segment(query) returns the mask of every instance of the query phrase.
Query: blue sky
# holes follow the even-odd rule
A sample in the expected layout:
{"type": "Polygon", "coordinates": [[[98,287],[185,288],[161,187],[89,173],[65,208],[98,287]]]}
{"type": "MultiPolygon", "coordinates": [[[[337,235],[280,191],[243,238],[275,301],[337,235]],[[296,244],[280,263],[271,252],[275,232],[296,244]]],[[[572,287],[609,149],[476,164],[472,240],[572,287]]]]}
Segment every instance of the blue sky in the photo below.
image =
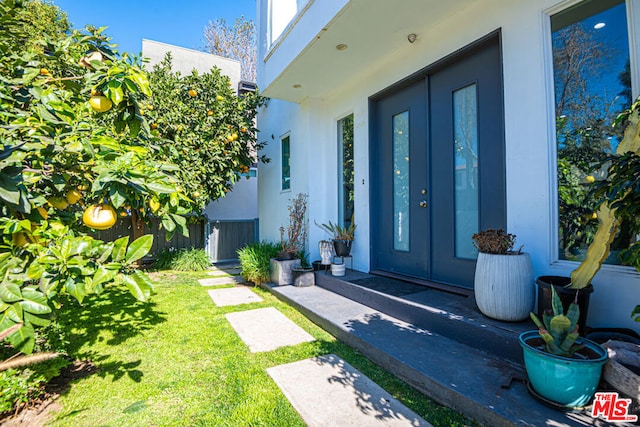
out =
{"type": "Polygon", "coordinates": [[[255,20],[256,0],[184,0],[180,1],[160,0],[111,0],[107,1],[85,0],[52,0],[56,5],[66,12],[73,28],[83,28],[87,23],[97,27],[108,26],[107,33],[118,46],[120,52],[140,53],[142,39],[144,38],[199,50],[204,46],[204,28],[208,22],[220,18],[225,19],[229,24],[233,24],[237,18],[243,15],[248,20],[255,20]]]}

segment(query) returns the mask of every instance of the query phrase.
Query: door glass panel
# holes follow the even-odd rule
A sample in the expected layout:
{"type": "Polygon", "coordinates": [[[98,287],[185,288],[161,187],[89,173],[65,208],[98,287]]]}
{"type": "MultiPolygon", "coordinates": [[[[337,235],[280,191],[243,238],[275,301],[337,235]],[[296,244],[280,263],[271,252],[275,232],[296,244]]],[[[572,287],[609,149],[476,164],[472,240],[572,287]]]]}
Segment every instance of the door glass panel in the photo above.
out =
{"type": "Polygon", "coordinates": [[[454,153],[455,177],[455,217],[454,221],[455,227],[455,256],[459,258],[469,258],[473,259],[477,257],[477,251],[472,243],[471,236],[478,232],[479,225],[478,191],[478,139],[477,98],[476,83],[453,92],[454,153]]]}
{"type": "Polygon", "coordinates": [[[393,188],[394,200],[393,204],[394,214],[394,249],[400,251],[409,251],[409,183],[409,112],[406,111],[393,116],[393,188]]]}

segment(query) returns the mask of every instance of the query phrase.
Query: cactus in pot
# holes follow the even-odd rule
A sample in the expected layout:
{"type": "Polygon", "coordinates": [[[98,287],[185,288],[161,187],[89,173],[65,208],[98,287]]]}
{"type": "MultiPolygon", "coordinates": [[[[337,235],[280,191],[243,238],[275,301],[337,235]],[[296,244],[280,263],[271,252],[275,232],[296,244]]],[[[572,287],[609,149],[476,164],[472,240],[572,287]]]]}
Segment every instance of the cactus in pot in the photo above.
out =
{"type": "Polygon", "coordinates": [[[545,350],[549,353],[566,357],[573,357],[574,353],[580,349],[584,348],[584,344],[576,344],[576,340],[579,338],[578,327],[577,323],[579,318],[579,307],[576,301],[570,304],[566,314],[564,314],[562,303],[555,289],[552,286],[553,302],[553,309],[545,311],[542,322],[534,313],[530,314],[531,318],[539,329],[540,335],[545,342],[545,350]]]}

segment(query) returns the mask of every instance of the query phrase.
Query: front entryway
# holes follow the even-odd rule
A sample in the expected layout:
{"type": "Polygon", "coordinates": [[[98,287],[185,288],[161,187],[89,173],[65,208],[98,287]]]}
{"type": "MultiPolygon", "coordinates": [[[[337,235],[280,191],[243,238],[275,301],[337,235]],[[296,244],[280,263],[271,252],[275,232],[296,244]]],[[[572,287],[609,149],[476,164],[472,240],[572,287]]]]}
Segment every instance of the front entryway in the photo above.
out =
{"type": "Polygon", "coordinates": [[[390,89],[372,101],[371,120],[375,121],[371,150],[372,199],[371,210],[372,271],[387,272],[464,287],[472,287],[477,253],[471,243],[471,235],[487,227],[504,228],[506,223],[502,75],[499,33],[429,68],[416,78],[390,89]]]}

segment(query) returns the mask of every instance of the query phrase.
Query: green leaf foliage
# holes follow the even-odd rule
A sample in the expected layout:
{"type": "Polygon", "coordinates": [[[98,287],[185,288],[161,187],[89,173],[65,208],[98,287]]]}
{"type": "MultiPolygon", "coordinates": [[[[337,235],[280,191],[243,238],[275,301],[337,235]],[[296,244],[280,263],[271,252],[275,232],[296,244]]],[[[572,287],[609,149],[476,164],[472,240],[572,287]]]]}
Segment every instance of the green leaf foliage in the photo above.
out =
{"type": "Polygon", "coordinates": [[[238,257],[242,269],[241,274],[245,279],[258,285],[269,281],[270,277],[270,259],[277,257],[280,248],[279,244],[267,242],[255,242],[244,247],[238,250],[238,257]]]}
{"type": "Polygon", "coordinates": [[[94,205],[101,205],[101,212],[145,220],[153,215],[169,219],[181,232],[192,203],[182,190],[181,177],[175,176],[181,165],[166,163],[172,159],[163,156],[142,109],[152,95],[148,76],[139,57],[119,53],[101,28],[89,27],[82,31],[70,31],[66,16],[53,4],[31,0],[0,0],[0,166],[0,326],[3,330],[22,322],[24,326],[9,336],[7,341],[24,352],[30,352],[34,343],[34,328],[50,324],[62,296],[69,295],[83,303],[89,296],[114,286],[126,286],[135,297],[145,301],[151,296],[152,286],[148,277],[136,271],[134,263],[146,255],[152,244],[152,236],[141,237],[130,244],[127,237],[108,244],[90,236],[90,226],[107,229],[112,218],[98,220],[86,214],[94,205]],[[91,98],[105,96],[112,104],[98,112],[91,98]]]}
{"type": "MultiPolygon", "coordinates": [[[[232,189],[233,184],[259,160],[267,161],[265,157],[258,158],[257,152],[265,145],[256,141],[257,130],[254,125],[258,107],[264,100],[256,93],[249,93],[242,96],[236,95],[228,77],[221,74],[219,69],[213,68],[207,73],[202,74],[195,71],[185,76],[171,70],[172,60],[169,53],[164,61],[154,67],[150,74],[151,99],[141,104],[141,108],[150,124],[157,146],[161,148],[156,154],[159,160],[180,166],[176,173],[180,180],[184,195],[189,199],[194,210],[201,210],[211,200],[219,199],[232,189]]],[[[173,225],[168,220],[164,225],[171,232],[173,225]]],[[[187,230],[178,223],[179,231],[187,230]]]]}
{"type": "Polygon", "coordinates": [[[153,235],[146,235],[137,239],[130,244],[126,252],[125,261],[128,263],[132,263],[140,259],[147,254],[150,250],[152,246],[153,242],[153,235]]]}

